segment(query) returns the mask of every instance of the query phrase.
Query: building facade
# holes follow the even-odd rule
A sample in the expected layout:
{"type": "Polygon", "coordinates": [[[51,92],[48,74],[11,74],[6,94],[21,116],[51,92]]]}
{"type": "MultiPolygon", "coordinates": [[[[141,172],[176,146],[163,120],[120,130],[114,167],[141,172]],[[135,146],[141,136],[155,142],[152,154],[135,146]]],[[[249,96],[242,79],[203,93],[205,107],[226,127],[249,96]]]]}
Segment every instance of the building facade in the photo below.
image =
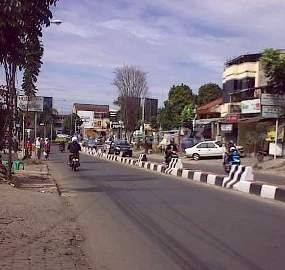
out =
{"type": "Polygon", "coordinates": [[[110,128],[109,107],[109,105],[84,104],[75,103],[73,106],[73,113],[75,113],[80,117],[83,122],[82,127],[81,125],[80,129],[82,132],[84,137],[88,137],[105,136],[110,128]]]}
{"type": "MultiPolygon", "coordinates": [[[[221,105],[221,117],[225,118],[224,123],[233,126],[227,130],[228,139],[230,137],[237,143],[242,145],[250,152],[255,152],[259,150],[264,150],[270,152],[270,148],[275,140],[276,135],[272,136],[272,131],[276,129],[276,121],[279,120],[279,124],[277,132],[277,138],[280,145],[284,144],[284,126],[285,104],[285,99],[284,95],[277,95],[271,92],[267,84],[267,80],[261,62],[262,53],[242,55],[225,63],[225,68],[223,74],[223,98],[224,104],[221,105]]],[[[285,51],[280,51],[281,53],[285,53],[285,51]]]]}

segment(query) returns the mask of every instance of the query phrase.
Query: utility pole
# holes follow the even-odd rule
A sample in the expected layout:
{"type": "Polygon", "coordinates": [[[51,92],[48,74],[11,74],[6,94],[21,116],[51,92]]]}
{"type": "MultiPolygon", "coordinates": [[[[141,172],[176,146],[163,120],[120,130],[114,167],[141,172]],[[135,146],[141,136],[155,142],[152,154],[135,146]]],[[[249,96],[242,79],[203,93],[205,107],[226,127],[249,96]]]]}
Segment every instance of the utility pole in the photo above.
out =
{"type": "Polygon", "coordinates": [[[144,126],[145,120],[145,98],[140,99],[142,100],[142,128],[143,138],[143,142],[145,139],[145,130],[144,126]]]}
{"type": "Polygon", "coordinates": [[[35,112],[34,126],[34,134],[36,140],[37,137],[37,112],[35,112]]]}
{"type": "Polygon", "coordinates": [[[25,113],[23,110],[22,121],[22,156],[24,159],[25,153],[25,113]]]}
{"type": "Polygon", "coordinates": [[[51,121],[51,124],[50,137],[51,142],[53,139],[53,124],[51,121]]]}
{"type": "Polygon", "coordinates": [[[278,134],[279,120],[280,119],[276,118],[276,126],[275,139],[275,143],[274,156],[274,160],[278,159],[277,158],[277,153],[278,139],[278,134]]]}

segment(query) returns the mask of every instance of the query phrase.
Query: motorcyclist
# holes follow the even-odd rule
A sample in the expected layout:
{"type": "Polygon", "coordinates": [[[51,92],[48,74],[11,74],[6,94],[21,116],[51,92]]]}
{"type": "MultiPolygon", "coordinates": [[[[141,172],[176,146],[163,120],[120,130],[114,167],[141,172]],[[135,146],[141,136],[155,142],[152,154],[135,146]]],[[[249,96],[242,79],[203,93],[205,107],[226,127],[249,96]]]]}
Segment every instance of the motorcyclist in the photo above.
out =
{"type": "Polygon", "coordinates": [[[81,147],[76,136],[75,136],[71,138],[73,139],[72,140],[70,144],[69,142],[68,149],[70,153],[69,158],[69,164],[71,164],[71,160],[73,156],[77,156],[79,159],[79,152],[81,151],[81,147]]]}
{"type": "Polygon", "coordinates": [[[237,149],[237,148],[232,146],[230,149],[230,151],[228,157],[228,162],[236,164],[240,163],[240,155],[237,149]]]}
{"type": "Polygon", "coordinates": [[[175,145],[175,141],[174,138],[171,138],[170,142],[167,146],[165,150],[165,162],[167,165],[170,161],[173,154],[174,153],[178,152],[178,148],[176,144],[175,145]]]}

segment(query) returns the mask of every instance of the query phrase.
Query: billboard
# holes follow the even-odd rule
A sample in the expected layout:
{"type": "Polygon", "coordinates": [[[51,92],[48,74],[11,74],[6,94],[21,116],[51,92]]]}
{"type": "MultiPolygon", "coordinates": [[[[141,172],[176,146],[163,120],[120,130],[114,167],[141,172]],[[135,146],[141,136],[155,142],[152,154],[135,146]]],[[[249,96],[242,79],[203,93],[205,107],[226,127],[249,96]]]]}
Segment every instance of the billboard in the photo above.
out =
{"type": "Polygon", "coordinates": [[[94,128],[94,111],[77,111],[77,115],[80,117],[83,122],[83,128],[94,128]]]}
{"type": "Polygon", "coordinates": [[[17,99],[17,107],[23,111],[38,112],[42,112],[43,110],[43,108],[44,98],[40,96],[29,96],[31,97],[25,96],[18,96],[17,99]]]}
{"type": "Polygon", "coordinates": [[[284,107],[274,106],[262,106],[262,117],[265,118],[278,118],[285,115],[285,109],[284,107]]]}
{"type": "Polygon", "coordinates": [[[261,106],[260,99],[255,99],[251,100],[245,100],[241,102],[241,113],[244,114],[249,114],[253,113],[253,114],[262,112],[261,111],[261,106]]]}
{"type": "Polygon", "coordinates": [[[262,105],[271,106],[277,106],[284,107],[285,105],[285,95],[269,94],[262,94],[261,97],[261,103],[262,105]]]}

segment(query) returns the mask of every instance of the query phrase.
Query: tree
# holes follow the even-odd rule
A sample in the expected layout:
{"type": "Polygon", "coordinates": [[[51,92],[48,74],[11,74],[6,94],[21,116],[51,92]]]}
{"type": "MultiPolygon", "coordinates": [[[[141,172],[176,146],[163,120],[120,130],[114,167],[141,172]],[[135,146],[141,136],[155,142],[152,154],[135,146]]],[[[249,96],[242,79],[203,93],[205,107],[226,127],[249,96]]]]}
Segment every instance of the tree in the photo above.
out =
{"type": "Polygon", "coordinates": [[[50,25],[50,20],[52,17],[52,13],[50,10],[50,6],[56,4],[57,0],[19,0],[15,1],[7,0],[2,0],[0,4],[0,66],[4,69],[5,79],[8,94],[7,95],[7,108],[9,117],[7,123],[7,127],[9,152],[8,165],[8,178],[11,178],[12,158],[12,140],[14,123],[16,118],[16,89],[15,84],[17,71],[24,69],[24,75],[25,79],[24,88],[29,93],[34,93],[35,89],[34,84],[36,81],[36,77],[38,74],[37,69],[34,65],[40,66],[39,62],[42,55],[38,55],[32,59],[28,54],[33,52],[34,48],[39,53],[41,45],[42,32],[42,28],[50,25]]]}
{"type": "Polygon", "coordinates": [[[268,85],[269,89],[275,93],[285,94],[285,54],[282,54],[279,50],[269,49],[265,49],[262,55],[261,60],[262,65],[264,69],[265,75],[267,77],[268,81],[268,85]]]}
{"type": "Polygon", "coordinates": [[[220,97],[222,97],[222,90],[219,86],[219,85],[212,83],[208,83],[201,86],[198,91],[197,104],[199,105],[203,105],[208,103],[220,97]]]}
{"type": "Polygon", "coordinates": [[[118,98],[117,100],[120,107],[121,118],[124,123],[124,126],[129,140],[131,139],[131,135],[138,126],[139,118],[140,120],[141,104],[141,98],[145,97],[148,91],[147,79],[146,78],[146,73],[142,71],[138,68],[134,66],[130,66],[126,65],[115,70],[115,77],[113,83],[114,86],[116,86],[118,93],[118,98]]]}
{"type": "Polygon", "coordinates": [[[195,104],[196,97],[193,93],[189,86],[182,84],[181,85],[173,86],[170,90],[168,95],[168,99],[164,102],[164,108],[162,108],[160,112],[159,119],[161,125],[163,129],[167,129],[178,128],[181,124],[181,115],[186,105],[193,104],[195,104]]]}
{"type": "Polygon", "coordinates": [[[75,113],[71,114],[67,117],[64,120],[64,126],[63,124],[64,129],[64,133],[66,133],[72,135],[75,131],[75,124],[77,128],[78,127],[82,125],[83,123],[82,119],[76,114],[75,113]]]}
{"type": "Polygon", "coordinates": [[[194,108],[193,103],[189,103],[191,104],[186,105],[183,110],[181,114],[181,124],[185,127],[192,129],[193,125],[192,126],[192,121],[194,117],[194,108]]]}

